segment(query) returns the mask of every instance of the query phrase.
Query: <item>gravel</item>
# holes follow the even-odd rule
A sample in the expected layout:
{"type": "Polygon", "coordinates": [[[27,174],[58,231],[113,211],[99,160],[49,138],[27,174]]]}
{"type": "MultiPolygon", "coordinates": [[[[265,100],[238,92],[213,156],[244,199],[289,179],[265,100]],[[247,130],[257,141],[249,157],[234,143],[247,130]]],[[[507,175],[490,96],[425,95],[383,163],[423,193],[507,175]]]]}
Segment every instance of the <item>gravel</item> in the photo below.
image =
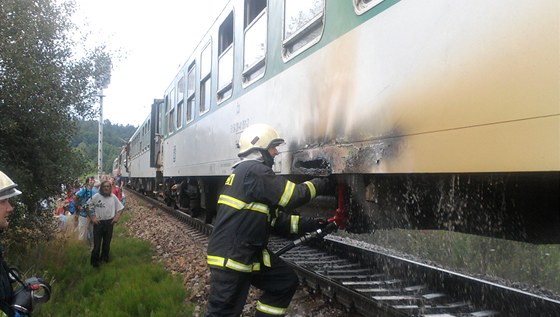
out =
{"type": "MultiPolygon", "coordinates": [[[[155,252],[152,261],[162,263],[171,274],[181,276],[187,293],[185,303],[194,304],[196,308],[194,316],[202,316],[206,308],[209,288],[209,270],[206,263],[206,239],[195,238],[186,226],[174,217],[156,208],[150,207],[130,193],[127,197],[127,211],[132,217],[125,225],[128,232],[133,236],[150,242],[155,252]]],[[[325,302],[320,294],[314,294],[304,286],[300,286],[292,301],[287,316],[292,317],[309,317],[314,316],[331,317],[346,316],[357,317],[357,315],[346,312],[330,303],[325,302]]],[[[242,316],[253,316],[255,304],[258,297],[258,290],[252,288],[248,297],[242,316]]]]}

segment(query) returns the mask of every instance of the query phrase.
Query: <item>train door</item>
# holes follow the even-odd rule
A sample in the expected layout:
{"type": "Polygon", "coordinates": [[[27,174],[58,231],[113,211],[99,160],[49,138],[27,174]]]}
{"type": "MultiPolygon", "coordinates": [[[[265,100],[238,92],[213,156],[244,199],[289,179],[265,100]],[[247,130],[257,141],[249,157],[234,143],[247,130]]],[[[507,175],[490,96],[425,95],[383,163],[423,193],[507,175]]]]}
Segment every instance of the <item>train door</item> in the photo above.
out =
{"type": "MultiPolygon", "coordinates": [[[[154,192],[161,193],[161,187],[163,184],[163,173],[162,169],[163,165],[163,134],[161,129],[162,125],[161,119],[162,108],[164,104],[164,99],[154,99],[151,110],[150,135],[150,167],[155,168],[155,182],[152,189],[154,192]]],[[[159,197],[159,193],[155,195],[159,197]]]]}
{"type": "Polygon", "coordinates": [[[156,168],[160,168],[163,164],[162,142],[161,119],[161,108],[165,100],[159,99],[155,99],[152,105],[151,113],[150,136],[150,167],[156,168]]]}

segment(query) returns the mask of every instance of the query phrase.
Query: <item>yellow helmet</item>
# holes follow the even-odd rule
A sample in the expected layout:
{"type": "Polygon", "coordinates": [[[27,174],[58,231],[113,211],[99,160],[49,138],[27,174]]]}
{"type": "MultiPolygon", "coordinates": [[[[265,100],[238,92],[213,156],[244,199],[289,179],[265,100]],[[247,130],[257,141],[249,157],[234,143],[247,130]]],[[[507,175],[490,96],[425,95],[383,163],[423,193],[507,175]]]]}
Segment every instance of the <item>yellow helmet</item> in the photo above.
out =
{"type": "Polygon", "coordinates": [[[0,171],[0,200],[4,200],[21,194],[21,191],[17,190],[16,188],[17,186],[7,175],[0,171]]]}
{"type": "Polygon", "coordinates": [[[248,154],[251,150],[256,149],[266,150],[269,148],[277,146],[284,143],[284,139],[281,138],[276,130],[270,126],[266,124],[253,124],[245,129],[242,133],[240,137],[239,144],[240,150],[238,154],[239,157],[242,157],[248,154]]]}

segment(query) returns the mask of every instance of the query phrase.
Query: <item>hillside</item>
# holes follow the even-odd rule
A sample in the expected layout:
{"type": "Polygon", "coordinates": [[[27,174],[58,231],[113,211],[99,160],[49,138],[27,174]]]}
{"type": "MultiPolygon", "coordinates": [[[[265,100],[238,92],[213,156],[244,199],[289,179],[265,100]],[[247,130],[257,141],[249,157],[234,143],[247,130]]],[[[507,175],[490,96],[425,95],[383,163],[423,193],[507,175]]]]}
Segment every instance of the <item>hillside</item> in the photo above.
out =
{"type": "MultiPolygon", "coordinates": [[[[137,128],[131,125],[123,125],[117,124],[113,125],[109,120],[105,120],[103,127],[103,172],[109,174],[112,172],[112,162],[120,152],[122,148],[130,138],[137,128]]],[[[78,130],[72,141],[72,146],[79,149],[87,159],[88,170],[93,171],[97,171],[98,131],[98,121],[80,121],[78,124],[78,130]]]]}

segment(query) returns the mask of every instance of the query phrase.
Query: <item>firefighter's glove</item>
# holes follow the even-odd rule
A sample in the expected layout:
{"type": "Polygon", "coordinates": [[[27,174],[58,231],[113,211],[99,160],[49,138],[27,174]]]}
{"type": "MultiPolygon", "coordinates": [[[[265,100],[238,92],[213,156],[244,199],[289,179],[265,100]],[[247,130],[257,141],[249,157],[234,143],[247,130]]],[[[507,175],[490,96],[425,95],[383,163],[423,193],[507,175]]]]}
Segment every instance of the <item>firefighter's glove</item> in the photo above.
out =
{"type": "Polygon", "coordinates": [[[326,220],[322,218],[314,218],[313,221],[314,225],[314,229],[313,231],[320,229],[324,229],[328,224],[327,220],[326,220]]]}
{"type": "Polygon", "coordinates": [[[336,186],[336,181],[334,177],[329,176],[328,178],[317,178],[313,180],[317,193],[317,195],[334,195],[335,190],[336,186]]]}
{"type": "Polygon", "coordinates": [[[321,218],[303,217],[300,220],[299,235],[303,234],[313,232],[319,229],[321,229],[325,227],[328,223],[325,219],[321,218]]]}

